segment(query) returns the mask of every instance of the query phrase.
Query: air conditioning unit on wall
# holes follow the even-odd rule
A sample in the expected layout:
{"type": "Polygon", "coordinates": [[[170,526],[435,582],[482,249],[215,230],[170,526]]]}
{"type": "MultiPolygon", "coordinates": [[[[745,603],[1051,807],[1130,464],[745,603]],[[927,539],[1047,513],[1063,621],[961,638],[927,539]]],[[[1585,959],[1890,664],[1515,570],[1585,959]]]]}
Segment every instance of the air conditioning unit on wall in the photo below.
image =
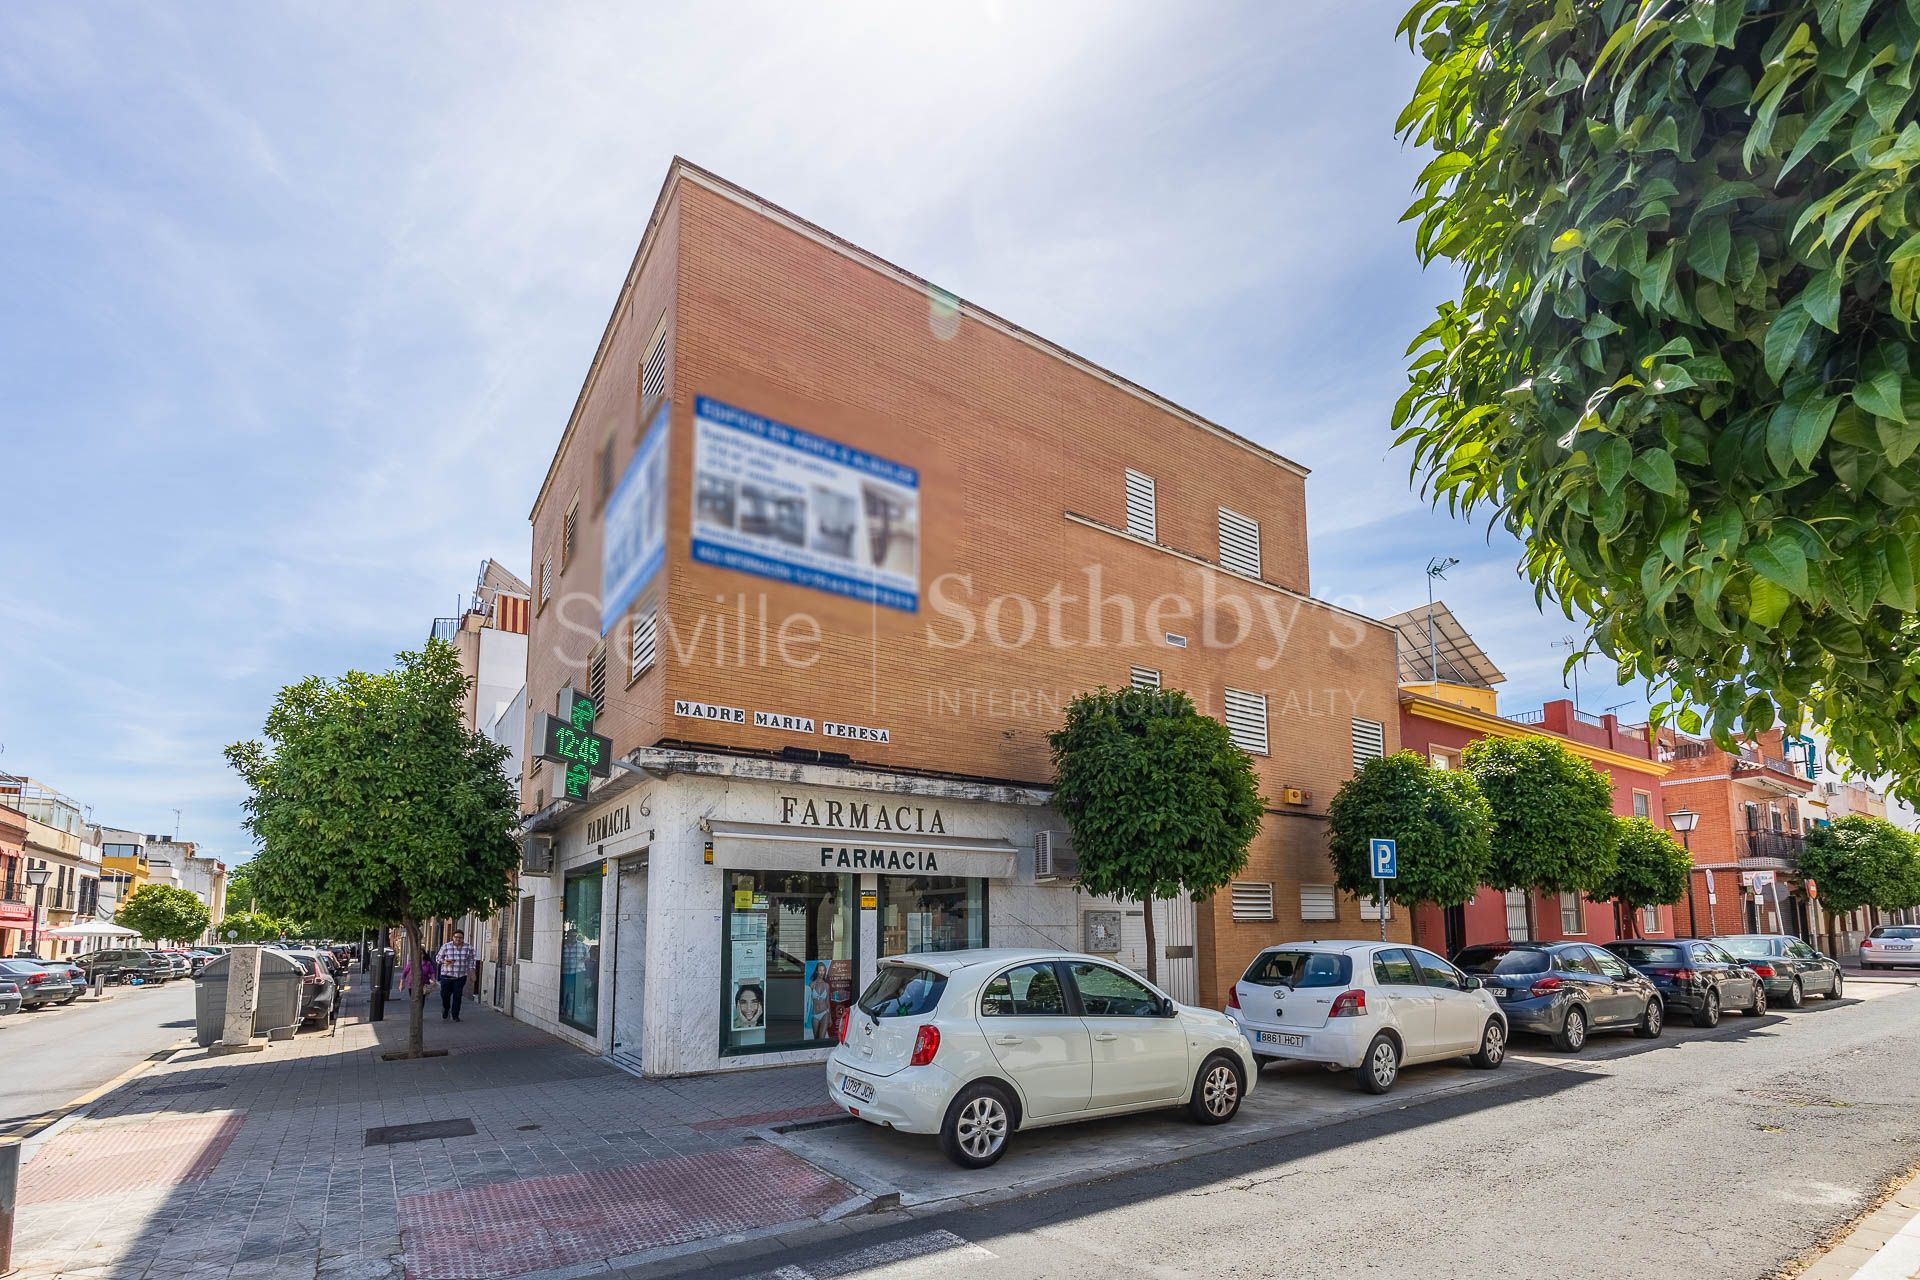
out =
{"type": "Polygon", "coordinates": [[[548,874],[552,872],[554,861],[554,843],[552,837],[541,835],[528,835],[523,841],[522,874],[548,874]]]}
{"type": "Polygon", "coordinates": [[[1077,878],[1077,858],[1073,850],[1070,832],[1064,829],[1036,832],[1034,847],[1034,877],[1037,882],[1071,881],[1077,878]]]}

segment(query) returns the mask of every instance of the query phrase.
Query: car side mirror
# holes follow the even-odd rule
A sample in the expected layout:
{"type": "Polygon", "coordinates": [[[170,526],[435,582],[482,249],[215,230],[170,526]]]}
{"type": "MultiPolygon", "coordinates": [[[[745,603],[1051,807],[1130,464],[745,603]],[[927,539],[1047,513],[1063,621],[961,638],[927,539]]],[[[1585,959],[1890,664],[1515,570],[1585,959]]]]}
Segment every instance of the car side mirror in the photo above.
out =
{"type": "Polygon", "coordinates": [[[1176,1012],[1175,1002],[1169,997],[1162,997],[1160,1004],[1160,1013],[1162,1017],[1174,1017],[1176,1012]]]}
{"type": "Polygon", "coordinates": [[[1466,975],[1464,979],[1465,986],[1464,990],[1473,991],[1482,989],[1484,984],[1479,977],[1471,975],[1466,975]]]}

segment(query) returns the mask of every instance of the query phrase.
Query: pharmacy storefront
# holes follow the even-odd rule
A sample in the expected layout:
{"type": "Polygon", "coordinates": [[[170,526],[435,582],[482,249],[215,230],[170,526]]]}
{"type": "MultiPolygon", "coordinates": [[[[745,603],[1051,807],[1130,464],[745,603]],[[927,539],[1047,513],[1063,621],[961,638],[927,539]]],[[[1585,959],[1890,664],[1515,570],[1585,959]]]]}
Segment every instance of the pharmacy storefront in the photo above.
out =
{"type": "Polygon", "coordinates": [[[548,874],[522,876],[535,926],[530,947],[523,943],[514,1013],[648,1075],[675,1075],[821,1059],[835,1038],[836,1023],[886,955],[1005,945],[1120,952],[1127,906],[1082,895],[1068,880],[1034,875],[1035,838],[1060,827],[1044,790],[657,749],[630,756],[649,770],[612,798],[553,815],[557,858],[548,874]]]}

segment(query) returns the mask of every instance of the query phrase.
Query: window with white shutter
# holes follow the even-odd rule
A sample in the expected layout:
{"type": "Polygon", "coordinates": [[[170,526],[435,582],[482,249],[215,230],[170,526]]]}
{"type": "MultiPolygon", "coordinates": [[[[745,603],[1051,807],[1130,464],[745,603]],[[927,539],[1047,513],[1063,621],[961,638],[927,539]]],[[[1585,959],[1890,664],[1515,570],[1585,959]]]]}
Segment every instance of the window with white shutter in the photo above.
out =
{"type": "Polygon", "coordinates": [[[1156,487],[1153,477],[1129,469],[1125,471],[1127,531],[1132,535],[1152,541],[1157,539],[1156,487]]]}
{"type": "Polygon", "coordinates": [[[1337,919],[1337,905],[1336,890],[1333,885],[1303,885],[1300,889],[1300,918],[1304,921],[1332,921],[1337,919]]]}
{"type": "Polygon", "coordinates": [[[1161,686],[1161,678],[1159,670],[1135,666],[1131,668],[1130,682],[1132,687],[1138,689],[1158,690],[1161,686]]]}
{"type": "Polygon", "coordinates": [[[657,613],[655,605],[648,605],[633,616],[630,626],[630,666],[629,683],[639,678],[655,662],[657,643],[657,613]]]}
{"type": "Polygon", "coordinates": [[[539,589],[540,603],[543,608],[551,597],[553,561],[551,551],[542,561],[540,573],[539,589]]]}
{"type": "Polygon", "coordinates": [[[579,500],[577,494],[566,511],[563,521],[560,567],[563,573],[572,560],[577,542],[579,500]]]}
{"type": "Polygon", "coordinates": [[[1228,688],[1225,692],[1225,721],[1233,741],[1243,750],[1256,755],[1266,755],[1269,750],[1267,704],[1265,695],[1228,688]]]}
{"type": "Polygon", "coordinates": [[[596,716],[604,714],[606,703],[607,669],[605,647],[602,645],[595,648],[588,661],[587,682],[587,696],[593,704],[596,716]]]}
{"type": "Polygon", "coordinates": [[[1354,717],[1352,721],[1352,739],[1353,761],[1356,771],[1364,766],[1367,761],[1384,757],[1384,726],[1380,723],[1354,717]]]}
{"type": "Polygon", "coordinates": [[[1258,522],[1221,507],[1218,512],[1219,524],[1219,561],[1222,566],[1232,571],[1256,578],[1261,574],[1260,532],[1258,522]]]}
{"type": "Polygon", "coordinates": [[[1272,883],[1244,882],[1232,882],[1230,887],[1232,918],[1236,920],[1259,921],[1274,919],[1274,892],[1272,883]]]}
{"type": "MultiPolygon", "coordinates": [[[[1357,897],[1360,920],[1376,921],[1380,919],[1380,905],[1374,900],[1370,894],[1362,894],[1357,897]]],[[[1392,918],[1392,904],[1389,900],[1385,905],[1386,917],[1390,922],[1392,918]]]]}
{"type": "MultiPolygon", "coordinates": [[[[665,352],[666,332],[664,316],[649,346],[641,371],[640,388],[643,419],[646,412],[665,391],[665,352]]],[[[644,420],[641,425],[644,431],[646,424],[644,420]]]]}

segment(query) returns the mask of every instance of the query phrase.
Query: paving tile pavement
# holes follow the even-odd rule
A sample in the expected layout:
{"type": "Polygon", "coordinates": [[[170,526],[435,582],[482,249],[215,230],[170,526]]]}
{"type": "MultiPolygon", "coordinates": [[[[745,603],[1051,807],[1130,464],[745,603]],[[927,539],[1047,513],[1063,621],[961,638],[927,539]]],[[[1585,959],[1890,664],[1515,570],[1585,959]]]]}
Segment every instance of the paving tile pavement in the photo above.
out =
{"type": "MultiPolygon", "coordinates": [[[[364,992],[355,990],[334,1033],[308,1032],[256,1054],[217,1058],[191,1048],[121,1087],[50,1137],[23,1167],[14,1259],[21,1277],[94,1276],[119,1280],[402,1280],[409,1258],[445,1257],[446,1233],[419,1205],[516,1207],[538,1194],[543,1226],[569,1261],[604,1240],[612,1257],[653,1246],[605,1212],[638,1196],[679,1216],[647,1219],[676,1244],[708,1225],[735,1221],[728,1231],[775,1225],[786,1208],[805,1218],[851,1194],[843,1184],[751,1136],[756,1125],[826,1114],[818,1067],[777,1068],[682,1080],[643,1080],[476,1003],[458,1025],[429,1015],[426,1044],[451,1051],[438,1059],[386,1062],[380,1055],[405,1042],[405,1005],[389,1004],[386,1022],[363,1020],[364,992]],[[465,1118],[474,1124],[472,1135],[388,1145],[366,1146],[369,1128],[465,1118]],[[407,1221],[430,1233],[410,1244],[407,1221]]],[[[526,1270],[563,1265],[545,1256],[526,1270]]]]}

